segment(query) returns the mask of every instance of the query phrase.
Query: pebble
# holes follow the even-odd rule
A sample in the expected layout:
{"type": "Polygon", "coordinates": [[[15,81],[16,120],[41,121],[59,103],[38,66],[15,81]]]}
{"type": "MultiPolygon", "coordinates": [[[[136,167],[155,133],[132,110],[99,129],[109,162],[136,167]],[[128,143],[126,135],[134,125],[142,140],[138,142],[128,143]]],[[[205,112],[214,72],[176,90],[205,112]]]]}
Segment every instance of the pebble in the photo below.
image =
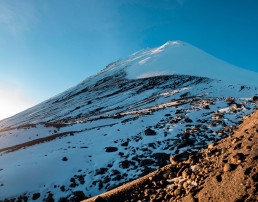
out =
{"type": "Polygon", "coordinates": [[[212,143],[208,145],[208,147],[209,149],[214,148],[215,144],[214,146],[214,143],[212,143]]]}
{"type": "Polygon", "coordinates": [[[181,188],[179,188],[174,191],[174,195],[177,196],[181,194],[181,188]]]}
{"type": "Polygon", "coordinates": [[[227,172],[232,170],[232,168],[230,164],[228,163],[227,162],[224,166],[223,170],[225,171],[223,172],[227,172]]]}

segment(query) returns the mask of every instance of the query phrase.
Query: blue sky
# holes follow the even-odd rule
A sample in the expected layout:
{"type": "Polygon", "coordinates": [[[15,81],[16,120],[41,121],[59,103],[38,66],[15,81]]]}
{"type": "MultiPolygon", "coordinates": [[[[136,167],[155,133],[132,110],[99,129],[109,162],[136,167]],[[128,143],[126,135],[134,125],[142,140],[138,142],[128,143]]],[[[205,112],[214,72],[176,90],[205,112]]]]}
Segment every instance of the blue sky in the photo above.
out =
{"type": "Polygon", "coordinates": [[[258,72],[258,0],[149,0],[22,0],[0,0],[0,119],[27,108],[61,92],[103,69],[108,63],[144,48],[160,46],[169,40],[182,40],[194,45],[219,58],[240,67],[258,72]]]}

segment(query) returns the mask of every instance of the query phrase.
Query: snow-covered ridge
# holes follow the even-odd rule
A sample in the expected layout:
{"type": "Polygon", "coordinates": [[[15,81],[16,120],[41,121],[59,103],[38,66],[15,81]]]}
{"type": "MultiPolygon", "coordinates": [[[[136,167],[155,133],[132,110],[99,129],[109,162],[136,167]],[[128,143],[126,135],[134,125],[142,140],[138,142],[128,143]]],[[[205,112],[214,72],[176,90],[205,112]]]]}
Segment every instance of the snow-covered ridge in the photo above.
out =
{"type": "Polygon", "coordinates": [[[110,64],[98,74],[88,78],[76,86],[12,117],[0,121],[0,200],[22,197],[26,197],[30,201],[38,197],[37,201],[50,201],[51,197],[57,201],[63,197],[72,201],[78,201],[84,198],[75,198],[78,191],[87,197],[102,193],[122,183],[130,181],[167,163],[170,155],[185,151],[199,150],[205,147],[210,143],[228,135],[232,129],[232,125],[237,125],[245,114],[250,114],[257,106],[257,98],[252,96],[258,96],[258,88],[246,85],[248,80],[255,81],[248,71],[242,70],[226,63],[184,42],[176,41],[167,43],[155,49],[147,48],[110,64]],[[230,75],[219,73],[229,68],[230,75]],[[242,77],[236,77],[240,71],[242,77]]]}
{"type": "Polygon", "coordinates": [[[169,41],[160,47],[149,49],[151,48],[144,49],[114,63],[104,70],[104,72],[117,70],[120,69],[125,69],[128,74],[127,78],[131,79],[144,78],[153,76],[179,74],[206,77],[224,81],[233,84],[240,84],[245,85],[258,86],[258,73],[239,68],[221,60],[183,41],[169,41]]]}

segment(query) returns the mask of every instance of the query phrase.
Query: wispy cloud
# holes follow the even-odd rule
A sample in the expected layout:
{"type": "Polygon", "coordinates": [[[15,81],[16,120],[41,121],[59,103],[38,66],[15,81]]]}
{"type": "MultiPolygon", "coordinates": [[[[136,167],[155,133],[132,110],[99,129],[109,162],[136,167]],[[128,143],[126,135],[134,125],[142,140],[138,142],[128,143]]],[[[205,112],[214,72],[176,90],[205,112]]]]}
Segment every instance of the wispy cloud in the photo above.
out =
{"type": "Polygon", "coordinates": [[[4,0],[0,0],[0,27],[1,29],[12,33],[13,34],[17,34],[23,31],[30,29],[30,27],[38,21],[36,9],[35,4],[32,2],[34,1],[26,0],[21,1],[17,0],[10,1],[4,0]]]}

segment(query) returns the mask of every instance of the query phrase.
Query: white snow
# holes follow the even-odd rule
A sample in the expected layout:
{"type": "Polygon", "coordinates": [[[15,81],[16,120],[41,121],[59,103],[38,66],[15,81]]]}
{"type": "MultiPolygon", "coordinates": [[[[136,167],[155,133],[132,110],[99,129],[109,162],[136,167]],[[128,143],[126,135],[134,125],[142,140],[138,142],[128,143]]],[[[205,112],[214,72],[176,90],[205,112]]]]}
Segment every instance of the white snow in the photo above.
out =
{"type": "MultiPolygon", "coordinates": [[[[23,112],[0,122],[0,149],[47,137],[60,133],[73,132],[73,136],[69,135],[7,153],[6,151],[0,152],[0,199],[15,197],[25,193],[31,198],[33,193],[40,192],[41,196],[37,201],[42,201],[49,191],[53,192],[55,200],[66,196],[77,190],[83,190],[86,196],[99,194],[105,191],[113,185],[129,181],[141,174],[143,168],[136,162],[136,169],[131,165],[127,170],[120,167],[121,160],[132,160],[136,156],[144,156],[141,160],[159,152],[170,154],[175,154],[179,140],[185,129],[201,124],[207,127],[202,133],[196,134],[193,146],[187,146],[179,148],[178,153],[190,149],[198,149],[203,147],[203,143],[208,143],[221,138],[215,131],[222,129],[221,125],[212,126],[208,125],[216,119],[210,119],[216,110],[224,114],[222,120],[227,126],[237,124],[241,121],[241,117],[252,112],[257,104],[249,98],[258,94],[257,85],[257,73],[247,71],[224,62],[184,42],[176,41],[167,43],[160,47],[152,49],[145,49],[125,58],[112,63],[98,74],[86,79],[78,85],[23,112]],[[176,77],[163,83],[158,83],[151,87],[152,80],[137,80],[137,78],[147,78],[170,74],[177,74],[201,76],[213,78],[216,80],[205,79],[201,82],[194,82],[200,78],[189,79],[189,77],[176,77]],[[123,71],[127,73],[126,78],[136,80],[121,87],[113,79],[123,71]],[[85,183],[74,188],[69,187],[71,183],[70,178],[76,175],[84,175],[85,183]],[[233,113],[231,108],[226,101],[225,97],[233,97],[236,103],[243,103],[243,106],[233,113]],[[45,127],[44,122],[57,122],[61,120],[67,120],[66,127],[45,127]],[[192,123],[187,123],[182,120],[176,123],[169,122],[178,115],[192,119],[192,123]],[[113,170],[117,170],[123,175],[128,174],[119,182],[112,179],[116,176],[111,176],[113,170]],[[94,186],[93,181],[102,180],[108,177],[113,178],[99,190],[97,182],[94,186]],[[154,136],[144,136],[144,130],[150,126],[158,134],[154,136]],[[105,153],[105,148],[109,146],[118,147],[118,152],[105,153]],[[96,170],[102,168],[109,168],[103,175],[96,175],[96,170]],[[210,101],[214,103],[209,105],[210,109],[202,108],[210,101]],[[103,85],[95,85],[103,79],[107,82],[103,85]],[[34,127],[16,127],[34,123],[34,127]],[[59,190],[62,184],[66,189],[65,193],[59,190]],[[130,145],[126,147],[120,145],[125,141],[130,145]],[[68,161],[62,161],[63,156],[68,157],[68,161]],[[179,110],[183,110],[182,114],[175,114],[179,110]],[[251,84],[253,87],[241,86],[251,84]],[[128,85],[133,87],[124,90],[128,85]],[[153,148],[150,144],[154,144],[153,148]]],[[[150,164],[149,168],[158,168],[150,164]]]]}
{"type": "Polygon", "coordinates": [[[150,76],[179,74],[206,77],[224,81],[233,84],[238,84],[247,85],[258,86],[258,73],[246,70],[235,66],[221,60],[185,42],[181,41],[169,41],[161,46],[157,48],[149,49],[145,49],[134,54],[124,59],[118,61],[117,65],[112,68],[106,70],[113,70],[117,71],[119,69],[124,68],[128,74],[128,79],[144,78],[143,74],[144,75],[150,76]]]}

